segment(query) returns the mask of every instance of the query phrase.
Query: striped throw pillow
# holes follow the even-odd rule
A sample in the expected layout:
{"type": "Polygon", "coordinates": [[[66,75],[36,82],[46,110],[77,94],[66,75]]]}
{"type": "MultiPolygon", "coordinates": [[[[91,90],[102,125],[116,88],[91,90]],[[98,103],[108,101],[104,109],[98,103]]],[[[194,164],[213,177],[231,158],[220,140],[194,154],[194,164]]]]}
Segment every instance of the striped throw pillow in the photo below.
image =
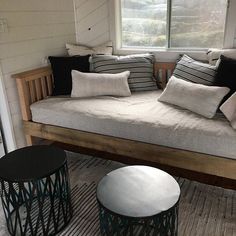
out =
{"type": "Polygon", "coordinates": [[[93,55],[91,61],[95,72],[100,73],[120,73],[126,71],[130,71],[130,75],[128,81],[131,92],[154,90],[157,90],[157,85],[154,79],[153,75],[153,71],[154,55],[150,54],[137,54],[135,55],[123,56],[101,55],[93,55]]]}
{"type": "Polygon", "coordinates": [[[197,61],[186,55],[183,55],[179,61],[178,61],[175,69],[173,73],[173,75],[177,77],[178,78],[191,82],[206,85],[213,85],[215,78],[217,67],[209,64],[197,61]]]}

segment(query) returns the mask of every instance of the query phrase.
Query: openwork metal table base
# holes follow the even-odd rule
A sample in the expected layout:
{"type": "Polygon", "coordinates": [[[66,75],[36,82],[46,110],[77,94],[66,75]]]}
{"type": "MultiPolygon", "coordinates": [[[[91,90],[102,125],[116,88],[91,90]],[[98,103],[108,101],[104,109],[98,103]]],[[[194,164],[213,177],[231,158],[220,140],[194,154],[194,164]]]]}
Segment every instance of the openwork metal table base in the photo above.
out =
{"type": "Polygon", "coordinates": [[[152,217],[144,218],[134,218],[122,216],[113,213],[106,209],[99,203],[100,217],[100,224],[101,234],[104,236],[177,236],[178,232],[178,203],[167,211],[163,212],[152,217]]]}
{"type": "Polygon", "coordinates": [[[64,228],[70,220],[72,215],[69,180],[68,177],[68,170],[66,162],[64,165],[51,175],[42,179],[24,182],[9,182],[5,180],[1,180],[2,196],[2,203],[7,223],[8,230],[11,235],[51,235],[55,234],[64,228]]]}

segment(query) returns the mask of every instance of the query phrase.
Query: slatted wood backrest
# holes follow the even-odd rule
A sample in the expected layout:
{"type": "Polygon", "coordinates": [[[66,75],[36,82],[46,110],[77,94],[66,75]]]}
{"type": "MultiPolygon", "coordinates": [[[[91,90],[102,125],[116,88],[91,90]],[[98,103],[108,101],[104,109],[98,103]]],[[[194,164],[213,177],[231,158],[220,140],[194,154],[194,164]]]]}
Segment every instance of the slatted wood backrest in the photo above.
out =
{"type": "Polygon", "coordinates": [[[27,121],[32,119],[31,115],[30,106],[31,104],[35,102],[43,99],[52,94],[53,86],[53,77],[51,68],[48,66],[49,67],[45,67],[16,74],[11,76],[16,79],[21,109],[23,120],[27,121]]]}
{"type": "Polygon", "coordinates": [[[160,87],[163,89],[165,88],[169,78],[170,78],[172,74],[176,64],[173,62],[158,62],[160,63],[155,63],[154,68],[155,77],[158,79],[160,87]]]}
{"type": "MultiPolygon", "coordinates": [[[[12,75],[12,77],[16,79],[22,114],[23,120],[28,121],[32,119],[30,108],[30,105],[33,103],[43,99],[52,94],[53,86],[53,77],[51,67],[47,66],[42,68],[32,70],[12,75]]],[[[167,63],[163,62],[161,63],[155,63],[154,68],[154,73],[156,78],[158,78],[159,83],[160,87],[164,89],[166,85],[168,79],[172,73],[176,63],[167,63]]]]}

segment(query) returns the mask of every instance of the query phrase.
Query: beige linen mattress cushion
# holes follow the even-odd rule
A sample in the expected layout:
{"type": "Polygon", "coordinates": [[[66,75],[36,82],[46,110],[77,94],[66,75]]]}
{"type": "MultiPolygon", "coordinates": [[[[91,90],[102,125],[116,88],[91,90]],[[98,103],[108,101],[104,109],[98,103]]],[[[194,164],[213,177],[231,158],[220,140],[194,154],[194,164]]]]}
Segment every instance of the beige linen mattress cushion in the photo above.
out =
{"type": "Polygon", "coordinates": [[[236,132],[222,114],[218,114],[212,119],[208,119],[187,110],[182,109],[178,107],[158,102],[157,99],[160,95],[161,91],[151,91],[147,92],[141,92],[135,93],[130,97],[117,98],[116,97],[107,96],[88,98],[53,97],[31,104],[32,120],[36,122],[64,127],[106,135],[127,139],[135,140],[175,148],[236,159],[236,132]]]}

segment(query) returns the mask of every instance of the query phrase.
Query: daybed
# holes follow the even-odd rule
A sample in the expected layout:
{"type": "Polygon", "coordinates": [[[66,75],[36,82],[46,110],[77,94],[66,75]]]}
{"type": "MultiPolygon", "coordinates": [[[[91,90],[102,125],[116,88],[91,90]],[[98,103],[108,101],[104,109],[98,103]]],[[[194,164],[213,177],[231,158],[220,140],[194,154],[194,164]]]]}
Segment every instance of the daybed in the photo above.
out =
{"type": "MultiPolygon", "coordinates": [[[[147,92],[140,92],[126,98],[102,97],[82,99],[64,97],[54,98],[47,98],[52,94],[53,80],[52,72],[50,67],[45,67],[14,75],[18,88],[26,138],[28,145],[32,145],[32,137],[37,137],[105,152],[125,156],[198,172],[236,180],[236,132],[230,126],[226,119],[220,114],[213,119],[204,118],[189,111],[158,102],[157,99],[162,90],[147,92]]],[[[174,63],[155,63],[155,73],[159,74],[162,82],[161,86],[164,87],[167,75],[173,71],[174,63]]]]}

